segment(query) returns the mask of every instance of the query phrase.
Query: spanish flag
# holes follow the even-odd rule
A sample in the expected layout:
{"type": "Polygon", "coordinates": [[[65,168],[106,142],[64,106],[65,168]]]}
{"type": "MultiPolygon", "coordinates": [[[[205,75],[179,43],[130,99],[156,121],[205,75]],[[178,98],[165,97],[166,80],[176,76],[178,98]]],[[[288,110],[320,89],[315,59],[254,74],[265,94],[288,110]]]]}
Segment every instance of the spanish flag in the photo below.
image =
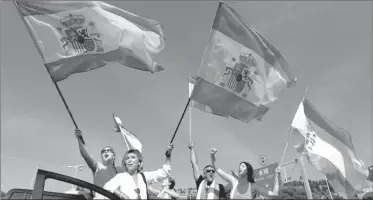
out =
{"type": "Polygon", "coordinates": [[[268,104],[274,102],[282,91],[295,84],[296,79],[291,73],[287,63],[281,52],[260,33],[251,26],[243,22],[239,15],[234,10],[224,3],[220,2],[218,8],[209,37],[209,42],[204,53],[198,75],[191,98],[198,103],[208,106],[215,112],[226,116],[230,116],[245,122],[255,119],[260,120],[268,110],[268,104]]]}
{"type": "MultiPolygon", "coordinates": [[[[191,100],[191,106],[198,109],[198,110],[215,115],[216,115],[224,117],[228,117],[229,116],[222,113],[219,113],[219,111],[216,111],[212,110],[212,108],[206,105],[201,104],[193,100],[191,100]]],[[[190,97],[192,93],[194,88],[194,84],[196,83],[196,78],[192,77],[189,77],[189,97],[190,97]]]]}
{"type": "Polygon", "coordinates": [[[364,163],[357,157],[354,146],[353,147],[351,136],[349,132],[337,126],[330,121],[319,112],[316,109],[307,99],[304,99],[299,106],[292,123],[292,127],[304,137],[304,142],[296,146],[295,147],[298,152],[304,154],[312,165],[326,176],[330,184],[334,189],[337,192],[346,198],[353,198],[363,186],[368,176],[368,170],[364,168],[364,163]]]}
{"type": "Polygon", "coordinates": [[[154,56],[161,52],[164,47],[164,34],[160,23],[156,21],[139,16],[106,3],[97,1],[79,1],[75,2],[71,1],[16,1],[15,3],[19,13],[24,21],[33,39],[54,82],[60,81],[75,73],[85,72],[96,69],[110,63],[118,63],[139,70],[152,72],[157,72],[164,69],[153,60],[154,56]]]}

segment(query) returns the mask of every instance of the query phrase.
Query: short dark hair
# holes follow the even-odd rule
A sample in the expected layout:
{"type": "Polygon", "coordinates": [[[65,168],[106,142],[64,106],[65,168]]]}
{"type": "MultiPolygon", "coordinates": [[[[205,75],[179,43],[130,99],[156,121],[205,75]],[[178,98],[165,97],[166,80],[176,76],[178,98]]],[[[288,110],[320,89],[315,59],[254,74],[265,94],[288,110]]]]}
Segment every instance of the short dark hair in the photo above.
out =
{"type": "Polygon", "coordinates": [[[174,189],[175,185],[175,180],[173,178],[169,177],[168,176],[168,180],[170,184],[169,187],[169,189],[174,189]]]}
{"type": "Polygon", "coordinates": [[[209,164],[210,165],[206,165],[203,169],[204,170],[209,167],[213,168],[214,170],[214,167],[213,166],[209,164]]]}

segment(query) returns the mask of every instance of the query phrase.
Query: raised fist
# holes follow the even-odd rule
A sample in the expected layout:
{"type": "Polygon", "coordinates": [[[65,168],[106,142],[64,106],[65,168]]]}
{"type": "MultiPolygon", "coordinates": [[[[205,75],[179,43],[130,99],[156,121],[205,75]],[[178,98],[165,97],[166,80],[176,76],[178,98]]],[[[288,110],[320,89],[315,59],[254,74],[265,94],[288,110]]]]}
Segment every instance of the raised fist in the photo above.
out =
{"type": "Polygon", "coordinates": [[[173,149],[173,144],[172,143],[167,147],[166,152],[166,156],[169,157],[171,156],[171,153],[173,149]]]}
{"type": "Polygon", "coordinates": [[[190,142],[188,145],[189,150],[190,149],[194,148],[194,143],[190,142]]]}
{"type": "Polygon", "coordinates": [[[280,174],[281,172],[281,168],[279,167],[277,167],[276,170],[275,170],[277,174],[280,174]]]}
{"type": "Polygon", "coordinates": [[[75,129],[75,135],[77,139],[80,139],[81,138],[83,133],[82,132],[81,130],[77,129],[75,129]]]}
{"type": "Polygon", "coordinates": [[[214,154],[213,155],[217,153],[217,149],[215,148],[211,148],[210,153],[210,154],[214,154]]]}

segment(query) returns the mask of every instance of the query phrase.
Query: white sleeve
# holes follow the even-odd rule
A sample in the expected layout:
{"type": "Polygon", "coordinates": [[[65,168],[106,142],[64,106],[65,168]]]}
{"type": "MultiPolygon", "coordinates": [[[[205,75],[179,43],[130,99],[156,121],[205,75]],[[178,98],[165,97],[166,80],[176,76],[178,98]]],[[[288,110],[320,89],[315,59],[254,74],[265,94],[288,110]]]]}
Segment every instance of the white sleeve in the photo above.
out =
{"type": "Polygon", "coordinates": [[[148,184],[151,184],[156,183],[169,176],[171,172],[171,165],[167,164],[164,164],[162,168],[157,170],[148,172],[144,172],[145,177],[148,184]]]}
{"type": "Polygon", "coordinates": [[[121,175],[123,174],[118,174],[110,180],[105,184],[103,188],[113,193],[114,191],[120,187],[120,184],[123,176],[121,175]]]}

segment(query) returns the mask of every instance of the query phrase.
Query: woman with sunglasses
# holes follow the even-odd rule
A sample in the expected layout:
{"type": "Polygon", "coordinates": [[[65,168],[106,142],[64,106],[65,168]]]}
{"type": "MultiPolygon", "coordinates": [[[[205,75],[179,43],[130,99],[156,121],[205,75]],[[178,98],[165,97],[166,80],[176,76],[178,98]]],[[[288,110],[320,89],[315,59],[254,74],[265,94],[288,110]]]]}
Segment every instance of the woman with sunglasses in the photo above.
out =
{"type": "Polygon", "coordinates": [[[170,175],[171,169],[171,154],[173,147],[171,143],[166,151],[166,160],[162,168],[154,171],[142,172],[143,168],[143,157],[140,151],[136,149],[132,149],[126,152],[123,158],[122,162],[125,172],[121,173],[117,175],[104,185],[104,189],[112,192],[122,199],[148,199],[148,184],[151,184],[159,182],[170,175]]]}
{"type": "Polygon", "coordinates": [[[245,162],[240,162],[237,176],[233,176],[225,172],[221,169],[216,166],[216,159],[215,155],[217,151],[215,148],[212,148],[210,152],[212,164],[216,170],[217,174],[223,179],[233,186],[230,195],[230,199],[253,199],[257,196],[261,195],[266,197],[277,198],[278,194],[279,187],[278,176],[280,172],[280,168],[276,169],[275,185],[273,190],[271,191],[255,183],[253,175],[254,171],[252,167],[249,163],[245,162]]]}
{"type": "Polygon", "coordinates": [[[75,130],[75,135],[78,140],[78,141],[80,152],[85,161],[93,173],[93,176],[94,184],[98,186],[102,187],[111,179],[119,173],[125,171],[121,168],[115,166],[115,154],[114,149],[108,146],[102,149],[101,152],[101,162],[98,161],[93,158],[88,152],[86,148],[81,139],[82,137],[82,132],[78,129],[75,130]]]}

